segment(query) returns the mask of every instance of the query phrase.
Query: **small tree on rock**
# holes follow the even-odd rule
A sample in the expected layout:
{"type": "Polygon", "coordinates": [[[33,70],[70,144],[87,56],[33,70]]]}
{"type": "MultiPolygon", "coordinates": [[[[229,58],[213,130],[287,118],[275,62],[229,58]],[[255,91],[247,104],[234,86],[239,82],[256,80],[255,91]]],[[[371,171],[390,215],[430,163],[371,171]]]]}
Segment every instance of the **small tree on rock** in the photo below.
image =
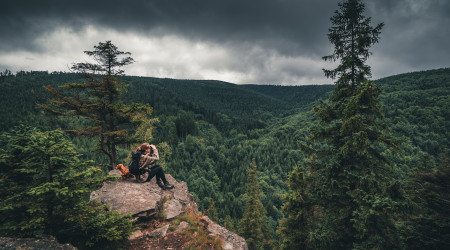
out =
{"type": "Polygon", "coordinates": [[[39,104],[40,107],[51,113],[67,116],[80,116],[86,118],[91,122],[91,126],[89,126],[67,131],[80,135],[93,137],[98,136],[97,150],[105,154],[109,159],[109,164],[111,168],[115,166],[117,159],[117,145],[132,142],[133,138],[129,134],[133,127],[133,123],[140,123],[139,114],[151,115],[152,110],[150,106],[137,104],[131,105],[125,105],[120,99],[121,94],[125,91],[125,83],[119,81],[119,76],[123,75],[124,71],[120,68],[134,62],[129,53],[120,51],[109,41],[104,43],[100,42],[93,51],[85,51],[86,54],[94,58],[97,63],[77,63],[72,66],[72,70],[85,74],[87,81],[83,83],[68,83],[59,87],[70,91],[71,95],[67,92],[63,92],[50,85],[44,86],[45,90],[54,97],[45,104],[39,104]],[[120,60],[121,56],[126,56],[120,60]]]}

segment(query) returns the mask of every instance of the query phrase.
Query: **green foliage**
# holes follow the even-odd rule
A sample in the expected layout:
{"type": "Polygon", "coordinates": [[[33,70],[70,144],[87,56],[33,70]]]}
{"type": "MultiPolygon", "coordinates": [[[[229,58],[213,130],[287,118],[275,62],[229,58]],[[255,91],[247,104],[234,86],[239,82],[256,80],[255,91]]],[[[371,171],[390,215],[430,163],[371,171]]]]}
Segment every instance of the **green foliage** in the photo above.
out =
{"type": "Polygon", "coordinates": [[[208,210],[207,208],[207,213],[206,215],[213,221],[218,222],[219,220],[218,214],[215,204],[216,203],[212,200],[210,203],[208,210]]]}
{"type": "Polygon", "coordinates": [[[266,212],[260,199],[260,192],[261,192],[257,178],[257,167],[254,159],[248,172],[247,191],[246,193],[247,199],[244,211],[244,215],[240,222],[240,234],[245,238],[250,250],[251,249],[266,249],[273,248],[272,238],[273,233],[271,232],[267,222],[266,212]]]}
{"type": "Polygon", "coordinates": [[[73,65],[72,69],[86,74],[88,80],[83,83],[70,83],[60,86],[63,88],[69,90],[70,94],[62,92],[50,85],[44,86],[44,89],[53,97],[44,104],[38,105],[47,112],[63,116],[80,116],[88,119],[91,123],[87,126],[70,131],[76,134],[90,137],[97,136],[98,140],[96,151],[97,150],[105,154],[109,159],[109,164],[112,169],[117,163],[117,145],[127,143],[133,140],[129,135],[129,124],[135,123],[144,122],[138,119],[140,113],[147,115],[151,115],[151,108],[147,105],[125,105],[119,98],[124,90],[125,86],[124,82],[119,82],[117,75],[121,75],[124,71],[119,68],[134,62],[130,56],[119,60],[118,56],[131,54],[128,52],[119,51],[110,41],[94,46],[95,51],[85,51],[85,53],[94,58],[97,62],[96,64],[88,63],[78,63],[73,65]],[[99,80],[97,73],[104,74],[99,80]]]}
{"type": "Polygon", "coordinates": [[[390,136],[380,108],[379,100],[380,90],[365,77],[370,76],[370,67],[364,64],[370,54],[368,50],[370,46],[378,41],[378,36],[383,25],[379,24],[375,29],[370,26],[370,19],[363,16],[364,6],[359,0],[349,0],[339,4],[340,8],[331,19],[333,25],[329,32],[329,40],[335,45],[334,55],[324,57],[325,60],[340,60],[339,66],[333,70],[324,70],[326,77],[337,78],[336,86],[327,102],[322,102],[314,109],[320,120],[317,127],[311,127],[311,136],[303,146],[306,157],[304,167],[309,172],[306,176],[297,169],[292,173],[290,181],[291,192],[285,196],[287,217],[283,222],[279,231],[286,236],[281,244],[285,248],[293,247],[306,248],[347,249],[366,249],[371,248],[382,249],[399,247],[398,236],[395,226],[396,211],[403,198],[400,179],[401,174],[394,161],[390,149],[395,145],[390,136]],[[291,232],[297,222],[302,224],[291,232]]]}
{"type": "MultiPolygon", "coordinates": [[[[179,181],[187,181],[190,191],[196,199],[200,210],[205,211],[214,199],[220,223],[234,231],[244,212],[247,174],[248,167],[254,157],[258,166],[262,203],[267,212],[267,222],[272,229],[276,228],[279,220],[290,216],[286,209],[281,212],[284,201],[281,194],[293,192],[285,182],[296,167],[305,174],[303,185],[308,185],[310,176],[304,162],[306,152],[301,151],[298,143],[312,136],[309,128],[318,126],[319,119],[310,108],[315,100],[328,98],[334,86],[293,86],[237,85],[214,81],[194,81],[125,76],[121,79],[128,84],[128,91],[121,94],[121,100],[128,105],[139,102],[151,105],[153,109],[152,116],[158,116],[142,126],[142,130],[151,129],[152,137],[147,137],[158,147],[165,170],[179,181]],[[196,131],[184,138],[177,135],[175,121],[182,110],[190,115],[195,121],[196,131]]],[[[422,170],[436,171],[440,157],[450,145],[449,120],[449,97],[450,68],[398,75],[377,80],[372,87],[376,86],[382,111],[385,115],[385,121],[393,137],[401,138],[401,155],[392,154],[392,149],[380,149],[384,157],[395,162],[404,172],[398,181],[413,175],[408,173],[420,165],[422,170]]],[[[43,103],[44,93],[41,85],[50,84],[55,87],[62,84],[83,81],[80,74],[23,72],[14,76],[0,78],[0,117],[0,130],[4,132],[20,122],[36,126],[43,131],[59,128],[70,129],[90,125],[87,120],[76,117],[51,117],[36,108],[35,103],[43,103]]],[[[402,231],[402,236],[411,242],[424,231],[418,227],[408,227],[413,224],[406,214],[417,216],[424,215],[423,211],[436,212],[431,203],[419,203],[412,211],[404,211],[405,215],[398,215],[397,222],[410,228],[402,231]]],[[[107,161],[104,156],[92,151],[95,147],[95,139],[75,136],[70,138],[81,155],[80,161],[93,160],[98,164],[107,161]]],[[[120,162],[127,162],[132,146],[125,145],[118,147],[118,158],[120,162]]],[[[326,219],[312,222],[324,230],[331,228],[332,223],[326,219]]],[[[429,223],[447,223],[442,217],[430,217],[429,223]]],[[[410,195],[421,188],[412,184],[406,193],[410,195]]],[[[427,237],[439,238],[429,226],[427,237]]],[[[313,206],[309,214],[320,214],[321,210],[313,206]]],[[[329,239],[322,238],[324,246],[329,239]]],[[[305,193],[305,197],[311,197],[311,193],[305,193]]],[[[314,203],[308,199],[307,206],[314,203]]],[[[314,234],[315,238],[320,238],[320,234],[314,234]]],[[[290,232],[295,235],[294,227],[290,232]]]]}
{"type": "Polygon", "coordinates": [[[236,222],[230,217],[232,216],[227,215],[225,218],[224,223],[224,227],[228,229],[229,231],[233,232],[237,232],[236,227],[236,222]]]}
{"type": "MultiPolygon", "coordinates": [[[[131,233],[131,225],[127,219],[112,213],[103,212],[104,207],[91,209],[85,202],[92,191],[100,186],[104,179],[100,168],[88,166],[85,162],[80,161],[72,143],[66,138],[61,130],[42,132],[30,127],[19,126],[9,132],[5,132],[0,135],[1,148],[0,155],[0,163],[2,171],[0,175],[0,216],[1,220],[0,235],[5,236],[33,236],[45,233],[58,236],[60,240],[65,240],[64,235],[69,231],[78,235],[74,244],[84,244],[93,245],[99,238],[106,242],[121,240],[131,233]],[[95,234],[88,231],[98,231],[95,234]],[[111,224],[116,224],[112,228],[111,224]]],[[[69,239],[74,239],[72,234],[69,239]]]]}
{"type": "Polygon", "coordinates": [[[195,135],[196,130],[196,126],[194,118],[188,113],[183,111],[181,111],[178,115],[175,121],[175,125],[177,133],[178,138],[186,138],[186,136],[190,134],[194,134],[195,135]]]}
{"type": "Polygon", "coordinates": [[[402,193],[399,182],[400,174],[390,155],[386,149],[393,146],[383,121],[378,102],[378,89],[370,82],[357,88],[354,95],[345,101],[334,103],[324,104],[317,108],[317,113],[321,119],[320,126],[312,131],[312,140],[318,144],[310,146],[306,150],[308,154],[307,166],[311,168],[311,177],[308,182],[313,201],[324,211],[310,220],[320,220],[312,229],[313,236],[309,239],[313,246],[318,247],[328,241],[327,247],[358,248],[390,248],[398,244],[394,223],[395,213],[398,202],[402,200],[402,193]],[[327,226],[321,227],[322,223],[327,226]]]}
{"type": "Polygon", "coordinates": [[[72,65],[71,69],[78,72],[97,74],[103,74],[109,76],[117,75],[121,75],[125,72],[119,68],[130,64],[134,62],[134,59],[126,55],[131,55],[131,52],[125,52],[119,51],[117,47],[110,41],[106,41],[105,43],[99,42],[99,45],[94,46],[95,50],[93,51],[85,51],[83,52],[92,57],[97,63],[91,63],[87,62],[83,63],[77,63],[72,65]],[[127,56],[125,57],[119,60],[119,56],[127,56]]]}
{"type": "Polygon", "coordinates": [[[411,206],[404,223],[399,226],[405,241],[409,248],[416,249],[446,249],[450,243],[450,220],[447,215],[450,214],[450,162],[448,153],[440,156],[437,166],[430,169],[424,166],[421,166],[411,173],[412,176],[407,186],[409,199],[411,202],[411,206]]]}
{"type": "Polygon", "coordinates": [[[450,88],[448,88],[450,81],[450,69],[439,69],[430,71],[404,74],[381,79],[377,81],[382,89],[384,94],[380,96],[380,100],[383,104],[383,112],[389,119],[389,126],[391,131],[399,136],[404,138],[405,143],[409,143],[413,147],[419,147],[421,151],[428,153],[435,158],[444,153],[446,149],[450,148],[450,134],[447,129],[450,125],[450,110],[447,108],[450,104],[450,88]]]}
{"type": "Polygon", "coordinates": [[[306,184],[305,171],[297,166],[290,174],[288,181],[290,191],[283,196],[285,203],[282,208],[283,213],[288,216],[280,221],[280,225],[278,229],[278,233],[283,236],[280,241],[280,248],[285,249],[304,249],[311,248],[311,244],[309,242],[309,233],[313,223],[309,220],[313,217],[314,209],[314,204],[311,200],[310,195],[308,192],[308,182],[306,184]]]}
{"type": "Polygon", "coordinates": [[[65,230],[61,230],[57,236],[60,241],[72,243],[81,249],[121,249],[120,245],[135,229],[132,224],[131,220],[131,216],[123,216],[117,211],[107,212],[107,205],[101,205],[93,202],[89,204],[84,203],[77,204],[77,206],[73,208],[72,214],[68,214],[62,226],[65,230]]]}
{"type": "Polygon", "coordinates": [[[370,46],[380,41],[378,37],[384,24],[380,23],[374,28],[370,26],[371,18],[367,18],[362,15],[365,9],[364,4],[359,0],[347,0],[339,3],[339,10],[335,11],[335,15],[331,18],[332,26],[329,30],[328,37],[330,41],[334,46],[334,54],[322,58],[327,61],[333,61],[340,60],[340,64],[333,70],[324,70],[325,76],[332,79],[338,79],[336,83],[338,90],[333,93],[338,94],[343,94],[343,92],[348,92],[348,88],[341,89],[341,86],[350,86],[352,90],[358,85],[366,81],[368,76],[370,77],[371,73],[370,66],[366,65],[365,63],[371,53],[369,51],[370,46]]]}

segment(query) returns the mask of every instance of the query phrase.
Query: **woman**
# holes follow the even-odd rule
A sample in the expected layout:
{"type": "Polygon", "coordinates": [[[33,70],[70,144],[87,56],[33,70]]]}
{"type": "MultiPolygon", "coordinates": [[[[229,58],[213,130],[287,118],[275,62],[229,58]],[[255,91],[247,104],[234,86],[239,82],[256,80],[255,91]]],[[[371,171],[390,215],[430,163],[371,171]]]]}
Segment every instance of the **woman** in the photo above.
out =
{"type": "Polygon", "coordinates": [[[148,178],[143,182],[149,182],[156,174],[156,182],[158,186],[164,189],[171,189],[175,186],[171,184],[166,180],[164,172],[161,166],[158,165],[150,166],[159,160],[159,155],[158,151],[155,146],[148,143],[143,143],[135,150],[141,152],[141,156],[139,164],[139,167],[142,169],[148,168],[149,173],[148,178]],[[162,184],[161,179],[163,182],[162,184]]]}

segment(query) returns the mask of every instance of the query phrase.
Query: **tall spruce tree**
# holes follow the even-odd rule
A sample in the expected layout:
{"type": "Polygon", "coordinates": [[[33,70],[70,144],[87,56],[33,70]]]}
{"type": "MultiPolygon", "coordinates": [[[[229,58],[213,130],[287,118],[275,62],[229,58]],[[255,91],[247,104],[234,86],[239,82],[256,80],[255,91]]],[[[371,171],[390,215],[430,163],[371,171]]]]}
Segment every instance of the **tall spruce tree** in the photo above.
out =
{"type": "Polygon", "coordinates": [[[254,159],[253,160],[251,166],[247,173],[248,173],[247,191],[246,193],[247,197],[247,201],[245,206],[244,213],[243,217],[240,222],[240,234],[245,238],[250,249],[263,249],[267,248],[270,249],[272,242],[271,236],[270,229],[267,223],[267,219],[266,212],[261,201],[260,196],[260,192],[261,192],[257,178],[257,166],[254,159]]]}
{"type": "Polygon", "coordinates": [[[357,86],[364,83],[371,75],[371,67],[365,64],[371,53],[368,49],[374,44],[379,42],[379,35],[384,24],[380,23],[374,28],[370,26],[371,18],[367,18],[362,15],[365,9],[364,4],[359,0],[348,0],[338,4],[339,10],[335,10],[335,15],[331,17],[332,27],[329,29],[328,38],[334,46],[334,50],[333,54],[322,57],[326,61],[335,61],[339,60],[340,64],[334,69],[330,70],[324,69],[325,77],[333,79],[337,79],[336,83],[338,91],[333,92],[334,96],[331,100],[339,99],[341,95],[336,96],[336,94],[343,94],[349,97],[357,86]]]}
{"type": "Polygon", "coordinates": [[[357,87],[354,95],[338,105],[331,103],[323,104],[315,109],[320,119],[319,126],[311,130],[310,147],[305,152],[308,156],[306,163],[312,172],[309,186],[313,201],[318,205],[316,220],[318,224],[311,229],[312,235],[311,241],[313,245],[320,246],[343,248],[392,248],[398,243],[394,223],[394,213],[397,203],[402,197],[399,181],[399,173],[395,164],[391,161],[390,148],[394,146],[384,123],[378,100],[380,90],[369,82],[357,87]],[[342,106],[342,110],[335,108],[342,106]],[[333,114],[337,116],[330,119],[333,114]]]}
{"type": "MultiPolygon", "coordinates": [[[[374,28],[370,26],[370,18],[363,17],[364,5],[358,0],[348,0],[338,4],[339,8],[331,19],[333,25],[329,31],[328,38],[335,47],[333,54],[322,59],[327,60],[339,60],[340,64],[336,69],[324,71],[326,77],[337,79],[335,88],[329,100],[314,108],[319,118],[319,126],[311,128],[311,137],[302,146],[306,156],[304,168],[308,175],[298,175],[297,180],[291,180],[291,194],[305,194],[302,199],[286,199],[285,211],[289,212],[282,231],[297,230],[304,230],[308,233],[299,234],[304,240],[293,244],[299,247],[308,248],[346,249],[353,248],[392,248],[398,244],[393,215],[396,205],[396,201],[402,197],[398,182],[398,172],[394,163],[389,160],[389,149],[393,144],[384,121],[378,98],[380,91],[373,83],[367,80],[370,76],[370,67],[364,63],[370,55],[369,47],[378,41],[382,23],[374,28]],[[304,228],[293,227],[294,220],[305,220],[304,228]]],[[[292,233],[288,233],[287,237],[292,237],[292,233]]]]}
{"type": "Polygon", "coordinates": [[[152,110],[149,106],[135,104],[130,106],[123,103],[119,98],[125,89],[125,83],[121,82],[118,77],[124,73],[121,67],[131,64],[134,60],[128,56],[131,52],[121,52],[110,40],[104,43],[100,42],[93,51],[85,51],[86,54],[94,58],[96,63],[76,63],[71,68],[76,72],[82,73],[87,77],[87,81],[83,83],[71,83],[60,86],[70,92],[63,92],[50,85],[44,86],[45,90],[54,97],[45,104],[41,104],[38,106],[51,113],[67,116],[79,116],[87,118],[91,121],[91,125],[73,130],[69,131],[78,135],[89,136],[98,136],[98,145],[96,150],[100,151],[106,155],[109,159],[109,164],[112,168],[116,164],[117,158],[117,145],[132,142],[132,138],[129,134],[132,127],[129,125],[135,122],[140,122],[139,113],[150,115],[152,110]]]}

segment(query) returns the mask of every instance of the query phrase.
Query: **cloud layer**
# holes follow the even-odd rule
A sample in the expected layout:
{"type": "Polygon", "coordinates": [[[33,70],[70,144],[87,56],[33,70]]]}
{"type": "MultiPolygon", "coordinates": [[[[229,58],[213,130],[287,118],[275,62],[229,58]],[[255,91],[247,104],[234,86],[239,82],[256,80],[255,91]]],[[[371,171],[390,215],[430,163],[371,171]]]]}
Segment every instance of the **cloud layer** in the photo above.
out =
{"type": "MultiPolygon", "coordinates": [[[[180,0],[162,1],[152,0],[121,1],[115,0],[103,1],[23,1],[17,0],[2,4],[0,15],[0,69],[66,71],[71,63],[89,60],[81,51],[90,50],[99,42],[110,40],[122,50],[131,52],[137,62],[126,68],[126,74],[133,75],[193,79],[215,79],[238,83],[283,84],[320,84],[332,82],[323,76],[322,68],[333,68],[330,64],[322,61],[321,57],[333,52],[326,35],[331,24],[329,19],[337,8],[337,0],[261,0],[257,1],[243,0],[180,0]]],[[[372,26],[383,21],[386,25],[382,31],[380,44],[373,46],[373,55],[369,60],[374,78],[411,71],[443,67],[449,67],[450,49],[450,16],[450,0],[405,0],[393,1],[367,1],[365,15],[372,18],[372,26]]]]}

